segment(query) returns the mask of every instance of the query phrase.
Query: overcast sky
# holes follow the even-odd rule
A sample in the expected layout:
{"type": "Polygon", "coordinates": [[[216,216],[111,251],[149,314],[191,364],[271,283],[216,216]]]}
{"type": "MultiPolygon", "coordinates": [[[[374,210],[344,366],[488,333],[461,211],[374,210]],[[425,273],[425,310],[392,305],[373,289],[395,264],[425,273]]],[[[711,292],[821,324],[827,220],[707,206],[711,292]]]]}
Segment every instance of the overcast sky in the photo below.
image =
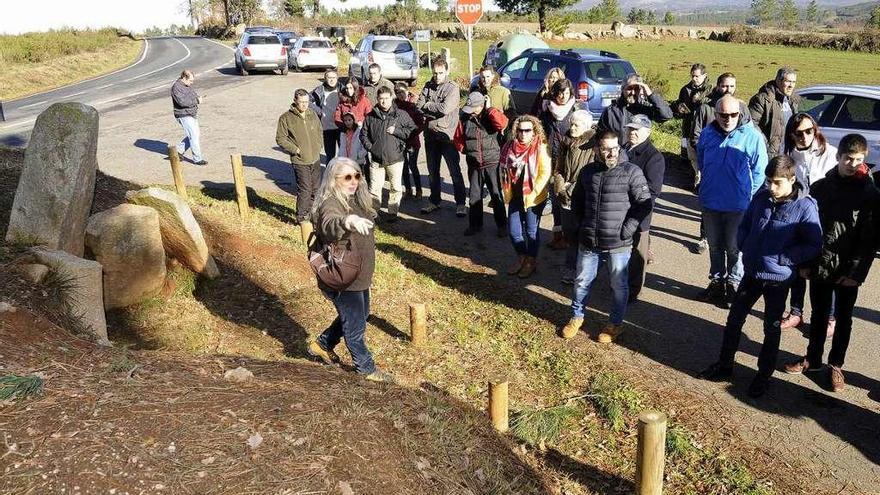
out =
{"type": "MultiPolygon", "coordinates": [[[[153,26],[167,26],[173,24],[185,24],[189,22],[181,7],[184,0],[0,0],[0,33],[8,34],[55,29],[66,27],[83,28],[98,28],[107,26],[120,27],[134,31],[140,31],[153,26]]],[[[353,8],[367,5],[374,6],[391,4],[395,0],[349,0],[344,4],[337,0],[323,0],[322,5],[329,9],[338,8],[353,8]]],[[[433,8],[435,5],[433,0],[419,0],[424,6],[433,8]]]]}

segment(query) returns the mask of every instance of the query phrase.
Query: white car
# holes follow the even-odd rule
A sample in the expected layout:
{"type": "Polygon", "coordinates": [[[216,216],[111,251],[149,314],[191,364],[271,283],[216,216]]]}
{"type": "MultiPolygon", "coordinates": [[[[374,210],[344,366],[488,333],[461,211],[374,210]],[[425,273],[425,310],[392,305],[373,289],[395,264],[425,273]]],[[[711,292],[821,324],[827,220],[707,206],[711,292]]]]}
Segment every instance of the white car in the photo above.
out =
{"type": "Polygon", "coordinates": [[[370,64],[375,63],[381,67],[383,77],[392,81],[404,80],[408,81],[410,85],[414,85],[418,75],[418,62],[415,50],[411,42],[407,38],[400,36],[371,35],[367,36],[358,43],[353,51],[349,64],[349,74],[358,77],[362,81],[366,81],[370,64]]]}
{"type": "Polygon", "coordinates": [[[282,44],[281,40],[274,32],[264,31],[244,32],[240,40],[236,46],[234,55],[236,68],[242,76],[247,76],[251,71],[264,70],[279,70],[282,75],[286,75],[288,71],[287,58],[287,48],[282,44]]]}
{"type": "Polygon", "coordinates": [[[799,110],[809,113],[817,122],[828,142],[837,147],[843,136],[852,133],[859,133],[867,139],[869,147],[868,162],[875,165],[880,164],[880,86],[854,85],[821,85],[798,90],[797,92],[802,99],[799,110]]]}
{"type": "Polygon", "coordinates": [[[290,67],[294,70],[338,68],[338,55],[330,40],[324,37],[305,36],[297,39],[295,43],[291,46],[289,55],[290,63],[290,67]]]}

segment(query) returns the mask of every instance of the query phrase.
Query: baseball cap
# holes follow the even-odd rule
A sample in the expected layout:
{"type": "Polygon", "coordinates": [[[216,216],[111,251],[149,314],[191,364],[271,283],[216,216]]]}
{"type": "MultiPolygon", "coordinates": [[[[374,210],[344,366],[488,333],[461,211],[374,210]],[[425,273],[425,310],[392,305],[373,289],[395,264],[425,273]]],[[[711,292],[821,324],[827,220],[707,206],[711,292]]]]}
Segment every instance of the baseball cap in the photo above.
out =
{"type": "Polygon", "coordinates": [[[642,114],[637,114],[632,117],[626,127],[636,129],[645,128],[652,129],[652,123],[650,119],[646,115],[642,114]]]}
{"type": "Polygon", "coordinates": [[[485,96],[481,93],[476,91],[470,93],[467,98],[466,102],[462,110],[464,112],[470,114],[474,112],[485,104],[486,100],[485,96]]]}

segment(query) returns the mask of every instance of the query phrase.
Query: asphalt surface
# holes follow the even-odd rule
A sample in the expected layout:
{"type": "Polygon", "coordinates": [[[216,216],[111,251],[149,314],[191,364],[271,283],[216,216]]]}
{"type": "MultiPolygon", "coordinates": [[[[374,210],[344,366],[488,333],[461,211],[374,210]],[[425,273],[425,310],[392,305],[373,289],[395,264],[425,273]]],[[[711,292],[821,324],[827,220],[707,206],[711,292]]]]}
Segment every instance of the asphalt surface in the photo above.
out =
{"type": "MultiPolygon", "coordinates": [[[[755,401],[745,394],[756,367],[756,357],[762,337],[763,304],[757,304],[746,324],[733,384],[715,384],[696,379],[698,372],[716,360],[727,311],[695,300],[707,281],[708,256],[693,253],[700,222],[696,197],[684,188],[690,179],[684,168],[669,167],[665,186],[654,215],[651,238],[656,262],[650,266],[643,295],[626,313],[627,330],[614,345],[605,347],[611,360],[645,374],[647,387],[680,389],[694,396],[694,406],[718,413],[712,427],[734,431],[747,441],[778,453],[780,461],[801,460],[811,467],[817,485],[837,493],[880,493],[880,314],[880,259],[861,290],[854,317],[854,327],[845,370],[849,386],[840,394],[829,393],[824,375],[789,376],[777,371],[767,395],[755,401]]],[[[188,184],[216,188],[232,188],[230,154],[242,154],[248,188],[293,194],[293,177],[288,158],[274,145],[276,118],[289,107],[294,89],[316,87],[319,73],[237,76],[231,69],[231,50],[210,48],[205,40],[181,40],[205,47],[218,57],[212,65],[207,59],[194,88],[206,97],[199,112],[203,152],[209,165],[201,167],[187,162],[183,173],[188,184]],[[222,50],[226,50],[229,67],[212,70],[223,61],[222,50]]],[[[104,173],[143,184],[171,184],[169,163],[163,159],[168,145],[181,140],[182,130],[173,118],[167,89],[184,63],[169,68],[160,89],[122,97],[101,107],[101,130],[98,153],[99,167],[104,173]]],[[[417,213],[420,203],[409,199],[402,204],[403,220],[389,229],[441,253],[502,273],[514,256],[508,240],[496,238],[489,211],[485,217],[486,228],[482,235],[461,237],[467,220],[455,218],[448,175],[444,169],[444,209],[427,217],[417,213]]],[[[571,290],[560,283],[563,254],[541,248],[537,274],[525,283],[507,276],[492,277],[494,287],[473,295],[482,298],[498,298],[497,302],[564,324],[571,290]]],[[[435,282],[457,287],[459,278],[472,275],[416,253],[392,253],[412,268],[436,262],[435,282]]],[[[595,327],[605,322],[609,300],[606,278],[599,275],[586,324],[595,327]]],[[[802,331],[786,331],[782,337],[780,363],[805,353],[806,341],[802,331]]],[[[552,222],[548,211],[542,219],[542,237],[547,240],[552,222]]],[[[594,345],[579,335],[571,346],[594,345]]],[[[427,184],[423,152],[420,158],[423,184],[427,184]]]]}
{"type": "Polygon", "coordinates": [[[225,67],[233,65],[233,52],[231,48],[215,41],[197,37],[161,37],[145,39],[140,57],[131,65],[108,74],[43,93],[3,102],[5,122],[0,123],[0,144],[15,146],[25,146],[36,117],[50,105],[57,102],[74,101],[90,105],[102,112],[143,102],[167,95],[171,84],[177,79],[184,68],[195,72],[200,85],[204,88],[225,84],[231,71],[221,71],[225,67]]]}

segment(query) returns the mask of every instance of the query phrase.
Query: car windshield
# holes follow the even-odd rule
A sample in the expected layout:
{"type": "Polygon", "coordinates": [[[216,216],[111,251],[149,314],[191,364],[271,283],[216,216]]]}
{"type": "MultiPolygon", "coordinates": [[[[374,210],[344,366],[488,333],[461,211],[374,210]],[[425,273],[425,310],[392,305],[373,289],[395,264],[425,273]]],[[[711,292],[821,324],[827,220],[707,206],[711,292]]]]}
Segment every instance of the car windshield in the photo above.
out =
{"type": "Polygon", "coordinates": [[[331,43],[327,40],[303,40],[302,48],[331,48],[331,43]]]}
{"type": "Polygon", "coordinates": [[[281,44],[280,39],[276,36],[251,36],[248,41],[248,44],[253,45],[281,44]]]}
{"type": "Polygon", "coordinates": [[[635,72],[631,65],[625,62],[615,61],[597,61],[593,62],[584,62],[587,77],[596,82],[602,84],[620,84],[630,74],[635,72]]]}
{"type": "Polygon", "coordinates": [[[385,53],[404,53],[413,51],[412,45],[406,40],[395,40],[390,39],[386,40],[374,40],[372,47],[374,51],[385,53]]]}

